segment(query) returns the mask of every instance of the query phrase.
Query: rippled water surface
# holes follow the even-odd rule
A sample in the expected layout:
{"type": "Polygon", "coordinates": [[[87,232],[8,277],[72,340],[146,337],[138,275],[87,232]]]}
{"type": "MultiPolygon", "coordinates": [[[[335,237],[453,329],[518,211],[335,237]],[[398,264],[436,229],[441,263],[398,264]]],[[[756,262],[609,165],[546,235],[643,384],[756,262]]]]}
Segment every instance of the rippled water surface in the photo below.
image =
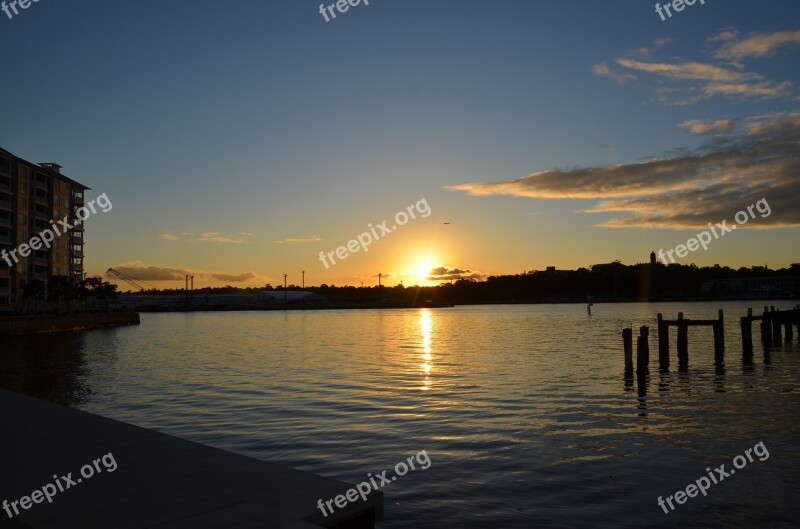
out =
{"type": "Polygon", "coordinates": [[[428,470],[415,470],[385,487],[386,511],[381,527],[527,528],[532,527],[799,527],[800,465],[800,350],[795,343],[765,354],[757,342],[752,364],[743,363],[738,320],[753,303],[711,303],[595,305],[592,318],[578,305],[499,306],[417,310],[143,314],[141,326],[67,335],[5,339],[0,354],[0,385],[217,447],[352,482],[362,481],[368,472],[377,473],[424,449],[433,463],[428,470]],[[690,365],[687,373],[676,373],[672,334],[673,372],[657,373],[656,312],[673,319],[680,310],[690,318],[714,318],[718,308],[725,308],[727,349],[724,369],[715,368],[710,328],[690,328],[690,365]],[[704,469],[725,464],[762,440],[770,458],[752,463],[668,515],[655,503],[708,473],[704,469]],[[624,379],[621,329],[651,325],[651,376],[643,386],[624,379]]]}

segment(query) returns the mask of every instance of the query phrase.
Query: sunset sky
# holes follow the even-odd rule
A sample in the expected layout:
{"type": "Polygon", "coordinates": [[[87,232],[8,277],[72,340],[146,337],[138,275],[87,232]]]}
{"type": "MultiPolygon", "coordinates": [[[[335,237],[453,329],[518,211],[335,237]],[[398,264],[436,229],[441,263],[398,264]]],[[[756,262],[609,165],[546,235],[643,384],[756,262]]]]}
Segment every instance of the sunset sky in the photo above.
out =
{"type": "Polygon", "coordinates": [[[29,161],[60,163],[66,175],[92,188],[89,198],[105,192],[114,208],[87,220],[87,271],[99,275],[111,266],[160,287],[182,287],[184,274],[195,274],[195,286],[253,286],[301,282],[301,270],[306,270],[306,284],[374,284],[379,271],[388,277],[383,284],[423,284],[421,268],[475,278],[552,267],[571,269],[618,259],[627,264],[646,261],[651,250],[672,249],[701,230],[766,197],[772,212],[681,260],[682,264],[781,267],[800,260],[800,3],[786,1],[705,0],[662,21],[650,1],[473,1],[371,0],[325,22],[318,3],[304,0],[212,2],[205,0],[119,2],[42,0],[10,19],[0,11],[3,119],[0,125],[0,146],[29,161]],[[432,214],[412,221],[328,269],[318,259],[366,231],[424,198],[432,214]]]}

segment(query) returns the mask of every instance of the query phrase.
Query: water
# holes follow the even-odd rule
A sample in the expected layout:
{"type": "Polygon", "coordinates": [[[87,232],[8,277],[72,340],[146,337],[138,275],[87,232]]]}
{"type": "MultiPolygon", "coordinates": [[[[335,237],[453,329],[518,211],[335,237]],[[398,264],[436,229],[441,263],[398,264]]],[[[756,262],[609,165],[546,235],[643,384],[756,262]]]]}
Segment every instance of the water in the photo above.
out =
{"type": "MultiPolygon", "coordinates": [[[[164,314],[142,314],[142,326],[66,335],[5,339],[0,354],[0,385],[99,414],[250,456],[356,483],[382,471],[425,449],[432,463],[429,469],[412,471],[385,487],[385,528],[679,527],[799,527],[797,500],[800,492],[800,350],[795,344],[764,354],[757,342],[753,366],[743,365],[737,318],[759,303],[708,303],[595,305],[591,319],[581,305],[492,306],[410,310],[164,314]],[[640,398],[636,381],[624,381],[621,328],[651,325],[651,357],[657,360],[655,313],[672,318],[681,310],[690,318],[715,318],[718,307],[726,310],[725,370],[715,370],[711,328],[691,328],[689,373],[661,375],[654,371],[640,398]],[[754,462],[667,514],[655,503],[707,474],[705,468],[727,464],[762,440],[770,458],[754,462]]],[[[675,366],[675,335],[670,341],[675,366]]]]}

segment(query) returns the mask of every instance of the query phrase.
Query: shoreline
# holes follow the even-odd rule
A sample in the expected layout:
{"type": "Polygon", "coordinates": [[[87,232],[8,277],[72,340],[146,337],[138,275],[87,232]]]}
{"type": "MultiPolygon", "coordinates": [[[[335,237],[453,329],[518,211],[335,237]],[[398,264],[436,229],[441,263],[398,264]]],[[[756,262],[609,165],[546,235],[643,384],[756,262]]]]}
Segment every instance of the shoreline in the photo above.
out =
{"type": "Polygon", "coordinates": [[[0,316],[0,336],[7,336],[72,332],[113,327],[139,325],[141,324],[139,312],[125,311],[120,312],[80,313],[0,316]]]}

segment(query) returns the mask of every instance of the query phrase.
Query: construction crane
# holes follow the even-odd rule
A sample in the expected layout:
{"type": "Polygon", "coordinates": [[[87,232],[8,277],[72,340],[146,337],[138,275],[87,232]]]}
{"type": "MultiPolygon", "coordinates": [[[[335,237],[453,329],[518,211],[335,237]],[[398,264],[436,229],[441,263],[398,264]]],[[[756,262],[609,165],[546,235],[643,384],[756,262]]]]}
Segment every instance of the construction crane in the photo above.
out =
{"type": "MultiPolygon", "coordinates": [[[[109,268],[106,273],[108,277],[115,277],[124,281],[138,289],[142,292],[146,291],[146,288],[142,286],[138,283],[132,278],[121,272],[112,268],[109,268]]],[[[157,287],[143,281],[141,282],[153,289],[156,289],[157,287]]]]}

